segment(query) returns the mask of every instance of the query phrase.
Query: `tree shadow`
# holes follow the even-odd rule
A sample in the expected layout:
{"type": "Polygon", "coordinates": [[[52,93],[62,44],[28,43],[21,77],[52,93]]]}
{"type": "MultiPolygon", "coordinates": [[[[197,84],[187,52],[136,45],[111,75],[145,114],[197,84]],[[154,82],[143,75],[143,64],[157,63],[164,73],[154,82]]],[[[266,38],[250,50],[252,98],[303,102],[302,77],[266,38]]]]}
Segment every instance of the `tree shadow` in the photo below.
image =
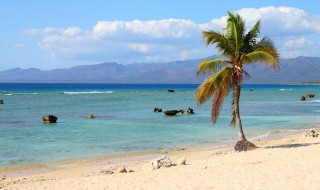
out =
{"type": "Polygon", "coordinates": [[[293,148],[304,147],[314,145],[320,144],[320,143],[298,143],[294,144],[288,144],[273,146],[259,147],[262,148],[270,149],[277,148],[293,148]]]}

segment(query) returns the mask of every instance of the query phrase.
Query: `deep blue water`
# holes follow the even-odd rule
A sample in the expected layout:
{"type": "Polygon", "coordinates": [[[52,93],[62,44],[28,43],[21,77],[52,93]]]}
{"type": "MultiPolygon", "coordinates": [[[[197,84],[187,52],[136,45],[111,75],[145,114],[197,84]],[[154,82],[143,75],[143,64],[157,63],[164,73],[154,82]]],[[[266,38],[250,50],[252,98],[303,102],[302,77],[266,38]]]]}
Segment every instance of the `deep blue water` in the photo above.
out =
{"type": "MultiPolygon", "coordinates": [[[[15,167],[74,159],[79,159],[121,153],[156,150],[208,143],[236,143],[237,130],[229,126],[231,118],[231,98],[226,98],[218,123],[214,127],[210,119],[211,101],[199,107],[195,101],[194,94],[198,84],[75,84],[0,84],[0,99],[4,99],[4,104],[0,106],[0,168],[15,167]],[[193,108],[196,114],[192,115],[178,115],[174,117],[165,116],[161,113],[154,113],[152,108],[159,107],[164,110],[193,108]],[[50,114],[58,116],[58,124],[43,124],[41,117],[50,114]],[[91,113],[98,118],[92,119],[85,118],[91,113]],[[167,89],[174,89],[175,93],[166,93],[167,89]]],[[[241,96],[240,110],[246,135],[249,139],[276,130],[292,130],[317,126],[320,122],[320,86],[314,85],[244,85],[241,96]],[[300,101],[300,97],[309,93],[317,94],[315,98],[300,101]]]]}

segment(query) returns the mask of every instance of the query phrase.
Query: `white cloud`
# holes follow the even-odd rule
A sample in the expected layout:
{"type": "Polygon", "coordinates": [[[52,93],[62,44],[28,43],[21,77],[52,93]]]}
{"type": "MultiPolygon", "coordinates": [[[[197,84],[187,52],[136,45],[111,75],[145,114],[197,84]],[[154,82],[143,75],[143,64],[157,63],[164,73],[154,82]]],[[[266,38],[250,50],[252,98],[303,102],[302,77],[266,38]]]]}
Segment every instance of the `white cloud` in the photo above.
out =
{"type": "MultiPolygon", "coordinates": [[[[90,29],[85,29],[75,26],[64,29],[60,28],[48,27],[41,29],[32,29],[25,31],[26,34],[35,35],[41,35],[42,39],[39,43],[40,47],[46,50],[56,57],[60,57],[68,59],[80,59],[86,61],[117,61],[121,63],[156,61],[169,61],[179,59],[198,58],[207,56],[215,53],[214,48],[206,48],[202,42],[201,35],[202,30],[216,30],[221,31],[226,24],[227,16],[217,18],[213,18],[209,23],[195,23],[191,20],[177,19],[172,18],[168,19],[144,21],[139,20],[127,21],[99,21],[90,29]]],[[[310,16],[304,11],[300,9],[289,7],[264,7],[259,9],[253,8],[246,8],[236,11],[244,18],[247,23],[249,28],[260,19],[262,20],[262,35],[267,35],[275,40],[277,46],[279,46],[284,56],[289,55],[285,48],[290,48],[294,47],[296,52],[302,55],[307,53],[302,49],[308,46],[317,44],[304,38],[305,35],[320,35],[320,16],[310,16]]]]}
{"type": "Polygon", "coordinates": [[[148,44],[141,44],[135,43],[132,43],[128,44],[128,47],[132,49],[133,50],[140,52],[147,52],[151,50],[152,46],[148,44]]]}
{"type": "Polygon", "coordinates": [[[284,47],[287,48],[296,48],[294,49],[299,48],[305,48],[307,46],[311,46],[315,45],[315,42],[308,40],[304,38],[297,38],[299,39],[290,40],[284,43],[284,47]]]}
{"type": "Polygon", "coordinates": [[[310,40],[305,38],[295,38],[297,39],[293,39],[285,40],[283,47],[281,49],[283,57],[292,58],[300,56],[319,56],[320,43],[315,41],[310,40]]]}
{"type": "Polygon", "coordinates": [[[275,8],[277,7],[266,7],[258,9],[250,8],[249,10],[248,8],[239,10],[238,13],[244,17],[247,22],[251,25],[258,19],[262,19],[262,32],[267,35],[275,37],[282,36],[292,36],[305,34],[316,33],[320,34],[320,16],[310,16],[304,11],[300,9],[291,7],[281,7],[275,8]]]}

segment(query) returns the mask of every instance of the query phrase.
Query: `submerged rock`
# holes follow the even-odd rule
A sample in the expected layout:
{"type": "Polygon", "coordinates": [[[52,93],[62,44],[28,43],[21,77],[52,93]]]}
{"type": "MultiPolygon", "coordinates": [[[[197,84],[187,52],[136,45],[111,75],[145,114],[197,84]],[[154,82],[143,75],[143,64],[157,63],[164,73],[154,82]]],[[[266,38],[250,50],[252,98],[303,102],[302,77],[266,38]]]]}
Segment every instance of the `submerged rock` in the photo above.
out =
{"type": "Polygon", "coordinates": [[[172,93],[175,91],[170,89],[165,92],[172,93]]]}
{"type": "Polygon", "coordinates": [[[57,121],[57,117],[53,115],[47,115],[42,117],[43,123],[56,123],[57,121]]]}
{"type": "Polygon", "coordinates": [[[0,104],[4,104],[4,102],[1,98],[0,100],[0,104]]]}

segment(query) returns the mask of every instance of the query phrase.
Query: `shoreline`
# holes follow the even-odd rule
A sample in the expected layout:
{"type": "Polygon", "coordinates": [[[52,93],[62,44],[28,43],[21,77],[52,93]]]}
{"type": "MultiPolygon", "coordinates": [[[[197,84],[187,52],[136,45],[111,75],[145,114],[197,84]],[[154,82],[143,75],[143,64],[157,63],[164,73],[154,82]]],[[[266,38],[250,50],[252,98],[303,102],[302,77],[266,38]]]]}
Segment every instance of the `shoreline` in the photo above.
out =
{"type": "MultiPolygon", "coordinates": [[[[152,189],[156,190],[169,189],[281,189],[319,189],[320,187],[318,171],[320,170],[317,157],[320,150],[320,137],[309,137],[305,136],[306,130],[296,131],[296,134],[288,134],[283,138],[277,138],[285,134],[281,132],[276,131],[270,139],[262,139],[255,141],[259,148],[255,150],[246,152],[237,152],[233,151],[233,147],[226,147],[214,149],[197,149],[193,150],[189,149],[171,152],[168,155],[172,161],[176,161],[186,157],[186,165],[179,165],[166,168],[155,169],[150,167],[150,161],[156,158],[154,154],[149,157],[130,157],[131,161],[127,159],[121,160],[117,163],[99,162],[90,162],[86,164],[61,165],[62,168],[52,171],[48,171],[40,173],[25,173],[26,175],[16,177],[5,175],[0,178],[0,189],[8,190],[25,189],[23,190],[62,189],[93,189],[97,190],[110,189],[152,189]],[[128,170],[133,170],[129,173],[119,173],[118,168],[124,167],[128,170]]],[[[319,127],[316,132],[320,133],[319,127]]]]}
{"type": "MultiPolygon", "coordinates": [[[[50,173],[60,171],[67,170],[71,170],[77,168],[81,168],[103,166],[110,166],[123,163],[130,162],[139,162],[144,161],[151,160],[165,154],[168,155],[176,155],[182,153],[187,153],[201,151],[215,151],[223,149],[228,149],[233,150],[234,145],[227,141],[228,142],[214,143],[205,143],[179,147],[173,148],[136,152],[125,153],[115,154],[93,157],[69,159],[67,160],[34,164],[29,164],[25,166],[17,167],[11,167],[0,169],[0,176],[15,177],[21,177],[33,175],[37,175],[50,173]]],[[[277,140],[285,138],[291,135],[301,134],[307,131],[310,128],[300,128],[302,129],[282,130],[278,130],[272,131],[259,135],[253,137],[248,140],[255,143],[260,141],[264,141],[277,140]]],[[[312,127],[312,129],[320,129],[320,126],[316,127],[312,127]]]]}

